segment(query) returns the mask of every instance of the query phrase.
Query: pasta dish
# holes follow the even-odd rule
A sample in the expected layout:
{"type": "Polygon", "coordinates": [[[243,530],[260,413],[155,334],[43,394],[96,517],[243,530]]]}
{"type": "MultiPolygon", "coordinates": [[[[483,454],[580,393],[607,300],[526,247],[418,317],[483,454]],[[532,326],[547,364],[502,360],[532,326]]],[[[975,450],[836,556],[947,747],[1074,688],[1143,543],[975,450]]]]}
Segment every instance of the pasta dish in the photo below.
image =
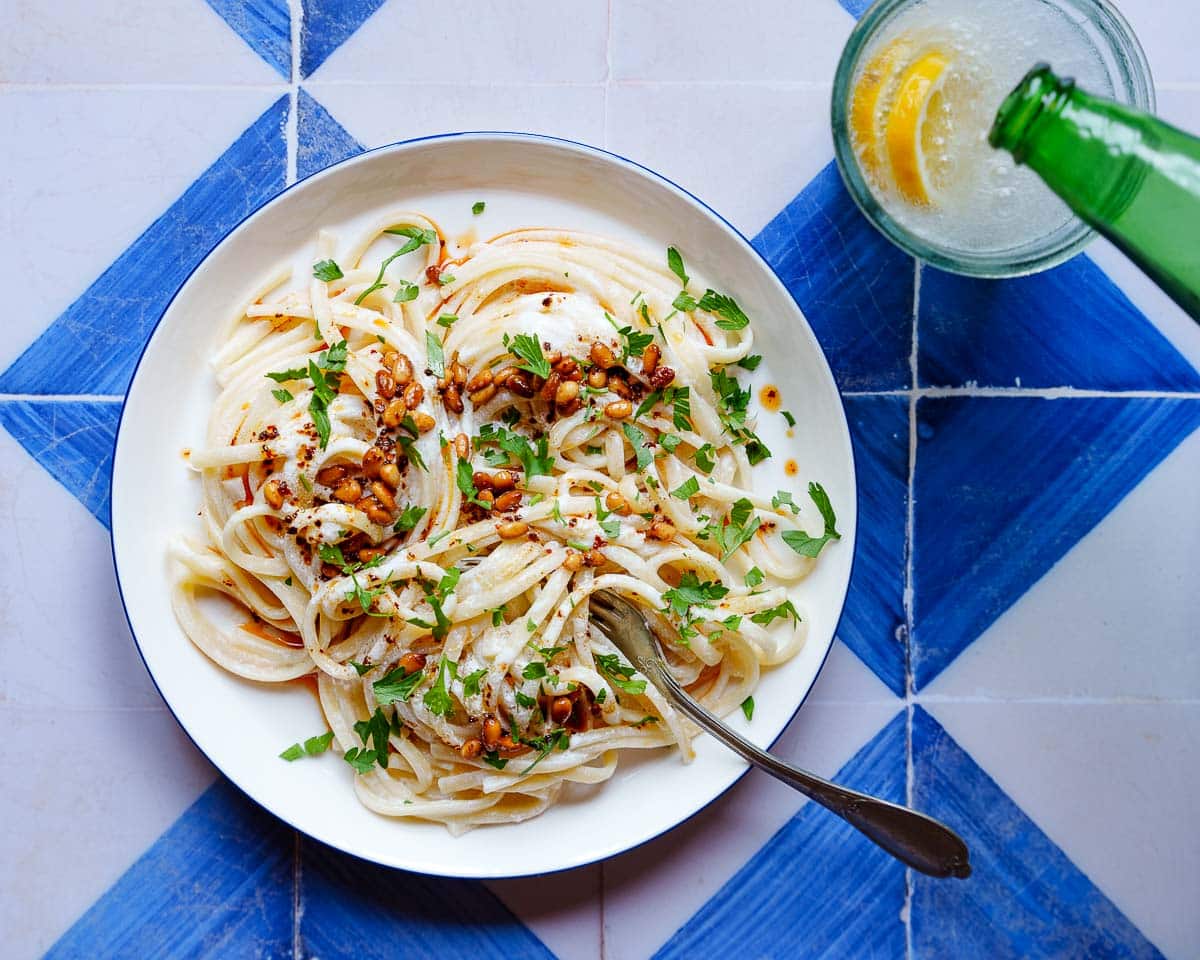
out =
{"type": "Polygon", "coordinates": [[[438,225],[419,213],[392,211],[357,236],[318,235],[309,277],[285,268],[265,279],[223,328],[213,364],[219,390],[204,439],[187,453],[202,485],[201,532],[171,544],[172,603],[183,629],[203,654],[238,676],[270,684],[314,679],[328,729],[283,750],[286,761],[333,750],[351,767],[358,799],[380,815],[439,821],[454,831],[535,817],[573,784],[597,784],[613,776],[622,750],[676,746],[688,760],[694,731],[589,619],[589,595],[606,588],[638,605],[661,640],[670,669],[691,694],[719,716],[741,707],[750,718],[760,669],[791,658],[803,644],[806,624],[788,594],[837,534],[834,510],[819,483],[809,483],[806,497],[755,489],[751,473],[771,454],[757,434],[751,393],[737,375],[758,365],[750,322],[734,298],[690,276],[680,250],[652,253],[603,237],[557,229],[522,229],[472,244],[453,259],[438,225]]]}

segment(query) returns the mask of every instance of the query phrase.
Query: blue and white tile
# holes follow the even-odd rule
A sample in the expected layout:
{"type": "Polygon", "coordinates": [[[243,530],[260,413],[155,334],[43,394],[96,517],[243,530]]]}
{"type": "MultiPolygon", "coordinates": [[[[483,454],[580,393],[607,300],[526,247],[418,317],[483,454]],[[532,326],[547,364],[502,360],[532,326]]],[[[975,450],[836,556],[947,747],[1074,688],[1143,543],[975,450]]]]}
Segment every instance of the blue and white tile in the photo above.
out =
{"type": "Polygon", "coordinates": [[[0,36],[0,82],[18,84],[147,84],[264,85],[281,83],[281,76],[247,45],[208,3],[198,0],[132,0],[118,5],[102,3],[47,3],[40,0],[9,0],[4,7],[4,29],[0,36]]]}
{"type": "Polygon", "coordinates": [[[914,895],[915,956],[975,955],[1000,956],[1146,956],[1191,957],[1200,939],[1200,837],[1194,827],[1194,798],[1200,786],[1193,751],[1200,734],[1200,703],[1186,703],[945,702],[933,704],[914,729],[914,800],[938,816],[959,816],[972,846],[976,875],[962,886],[919,880],[914,895]]]}
{"type": "MultiPolygon", "coordinates": [[[[792,0],[756,0],[750,3],[732,4],[716,0],[693,0],[684,7],[643,0],[612,0],[612,76],[618,80],[697,81],[721,83],[755,82],[829,83],[854,19],[834,0],[811,0],[803,5],[803,16],[792,0]]],[[[796,116],[784,114],[765,130],[779,130],[798,120],[796,116]]],[[[757,135],[743,144],[750,152],[763,144],[765,128],[759,128],[757,135]]],[[[677,130],[681,143],[690,141],[687,127],[677,130]]],[[[721,123],[727,118],[713,115],[706,126],[721,123]]],[[[704,137],[706,150],[714,138],[704,137]]]]}
{"type": "MultiPolygon", "coordinates": [[[[303,87],[350,136],[366,147],[450,131],[473,130],[509,130],[542,133],[596,144],[603,139],[604,89],[601,84],[574,84],[566,86],[512,83],[448,83],[425,81],[406,83],[381,82],[367,87],[351,84],[325,82],[323,73],[303,87]]],[[[299,146],[302,151],[325,134],[302,127],[299,132],[299,146]]]]}
{"type": "MultiPolygon", "coordinates": [[[[567,5],[549,0],[522,0],[501,4],[479,4],[464,0],[445,0],[434,9],[418,10],[408,3],[371,0],[304,0],[306,21],[311,29],[315,15],[337,26],[338,36],[348,26],[361,22],[338,48],[321,61],[325,46],[320,36],[306,35],[303,76],[328,82],[395,82],[500,83],[518,81],[542,83],[587,83],[604,81],[607,73],[606,53],[608,10],[607,0],[578,0],[567,5]]],[[[394,106],[388,112],[394,118],[400,115],[394,106]]],[[[456,126],[448,116],[449,128],[456,126]]]]}
{"type": "Polygon", "coordinates": [[[1097,525],[925,689],[926,699],[951,698],[1196,700],[1200,698],[1200,649],[1196,644],[1200,612],[1200,593],[1195,588],[1196,557],[1200,557],[1200,497],[1179,494],[1192,489],[1200,475],[1200,430],[1182,442],[1097,525]]]}
{"type": "Polygon", "coordinates": [[[833,155],[828,115],[828,82],[808,87],[757,82],[744,84],[726,84],[617,82],[608,91],[606,148],[658,170],[711,205],[747,235],[753,235],[813,179],[833,155]],[[703,150],[684,146],[703,141],[703,150]]]}
{"type": "MultiPolygon", "coordinates": [[[[0,94],[0,126],[7,130],[2,173],[7,214],[0,222],[0,256],[23,280],[13,288],[13,308],[6,317],[6,335],[0,343],[0,371],[6,370],[19,354],[82,294],[275,100],[281,94],[262,90],[91,89],[85,92],[55,89],[9,89],[0,94]]],[[[83,385],[87,377],[80,375],[51,390],[30,388],[7,377],[4,392],[121,393],[125,386],[83,385]]],[[[123,281],[128,288],[162,287],[163,261],[128,270],[123,281]]],[[[142,343],[112,343],[110,358],[100,348],[90,361],[96,367],[118,358],[130,370],[142,343]]],[[[95,322],[110,329],[132,317],[121,311],[95,317],[95,322]]],[[[97,332],[97,344],[112,340],[113,329],[97,332]]],[[[61,363],[74,362],[75,350],[60,350],[61,363]]],[[[187,223],[189,237],[208,227],[187,223]]],[[[85,326],[94,309],[76,320],[75,327],[85,326]]]]}

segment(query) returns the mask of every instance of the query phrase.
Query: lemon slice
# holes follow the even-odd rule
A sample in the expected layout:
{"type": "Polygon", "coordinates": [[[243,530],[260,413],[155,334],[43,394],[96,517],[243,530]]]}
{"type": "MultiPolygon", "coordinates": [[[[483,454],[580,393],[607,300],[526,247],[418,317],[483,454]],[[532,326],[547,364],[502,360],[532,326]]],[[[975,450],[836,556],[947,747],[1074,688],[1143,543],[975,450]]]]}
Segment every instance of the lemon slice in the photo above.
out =
{"type": "Polygon", "coordinates": [[[850,106],[849,125],[864,171],[875,180],[880,179],[886,156],[884,145],[884,132],[888,106],[899,84],[912,45],[906,37],[898,37],[877,53],[863,69],[855,85],[850,106]]]}
{"type": "Polygon", "coordinates": [[[927,148],[937,137],[936,128],[941,121],[940,96],[949,61],[940,51],[928,51],[909,64],[901,77],[888,113],[885,130],[886,153],[893,180],[900,194],[912,203],[928,204],[936,189],[937,180],[927,162],[927,148]],[[928,123],[932,106],[935,119],[933,124],[928,123]]]}

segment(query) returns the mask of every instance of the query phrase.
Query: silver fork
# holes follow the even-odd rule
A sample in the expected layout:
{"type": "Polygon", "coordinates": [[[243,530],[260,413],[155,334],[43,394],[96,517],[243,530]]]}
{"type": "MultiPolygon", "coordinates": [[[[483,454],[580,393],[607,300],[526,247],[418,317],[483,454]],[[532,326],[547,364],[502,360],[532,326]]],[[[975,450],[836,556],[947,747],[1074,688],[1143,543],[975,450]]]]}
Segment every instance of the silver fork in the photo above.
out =
{"type": "Polygon", "coordinates": [[[837,785],[791,765],[762,750],[733,731],[686,693],[667,668],[656,637],[636,607],[612,591],[600,590],[591,596],[592,620],[629,661],[685,715],[754,766],[761,768],[843,819],[897,859],[920,872],[933,876],[966,878],[970,875],[969,852],[963,840],[945,825],[921,813],[837,785]]]}

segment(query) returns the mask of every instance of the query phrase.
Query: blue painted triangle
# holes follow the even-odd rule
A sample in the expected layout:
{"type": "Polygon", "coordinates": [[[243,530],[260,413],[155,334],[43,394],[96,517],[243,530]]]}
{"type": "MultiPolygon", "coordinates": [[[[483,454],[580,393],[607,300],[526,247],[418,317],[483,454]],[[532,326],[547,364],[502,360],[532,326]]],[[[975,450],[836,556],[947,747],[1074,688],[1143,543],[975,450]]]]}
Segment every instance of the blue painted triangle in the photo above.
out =
{"type": "Polygon", "coordinates": [[[856,19],[861,17],[870,6],[873,0],[839,0],[840,5],[856,19]]]}
{"type": "Polygon", "coordinates": [[[298,93],[297,112],[297,176],[303,178],[317,172],[334,163],[362,152],[365,148],[342,127],[318,101],[301,88],[298,93]]]}
{"type": "Polygon", "coordinates": [[[306,79],[367,20],[387,0],[302,0],[303,14],[301,37],[301,76],[306,79]]]}
{"type": "Polygon", "coordinates": [[[1081,255],[1052,270],[1029,277],[995,281],[958,276],[930,268],[922,268],[919,304],[919,379],[923,385],[959,386],[975,383],[981,386],[1068,387],[1104,390],[1200,390],[1200,375],[1090,258],[1081,255]]]}
{"type": "Polygon", "coordinates": [[[843,398],[853,444],[856,465],[858,500],[858,531],[852,577],[837,635],[899,697],[905,694],[907,650],[903,632],[904,619],[903,602],[909,444],[909,414],[906,396],[854,396],[843,398]]]}
{"type": "Polygon", "coordinates": [[[271,66],[286,80],[291,80],[291,15],[286,0],[205,0],[211,8],[246,42],[249,47],[271,66]]]}
{"type": "Polygon", "coordinates": [[[918,446],[915,465],[913,554],[914,616],[911,656],[915,685],[922,689],[1125,497],[1143,477],[1200,424],[1200,399],[956,397],[918,401],[918,446]]]}
{"type": "Polygon", "coordinates": [[[302,845],[299,931],[305,957],[385,960],[402,956],[406,960],[444,960],[461,957],[502,957],[506,960],[553,960],[554,956],[481,882],[445,879],[383,868],[336,851],[306,838],[302,845]]]}
{"type": "Polygon", "coordinates": [[[222,778],[203,794],[65,934],[45,955],[51,960],[108,957],[189,959],[193,958],[231,957],[279,960],[293,956],[294,833],[254,804],[222,778]]]}
{"type": "Polygon", "coordinates": [[[803,311],[826,354],[840,389],[856,391],[897,390],[909,387],[914,283],[914,261],[885,239],[861,214],[843,185],[835,163],[831,162],[752,241],[775,269],[803,311]]]}
{"type": "Polygon", "coordinates": [[[110,401],[70,400],[66,401],[0,400],[0,422],[43,467],[108,528],[110,524],[110,479],[116,429],[121,409],[120,402],[110,401]]]}
{"type": "Polygon", "coordinates": [[[285,186],[286,150],[283,132],[289,101],[284,95],[256,120],[89,288],[0,376],[0,394],[59,394],[68,391],[83,394],[123,394],[148,336],[175,291],[210,250],[235,225],[285,186]]]}
{"type": "MultiPolygon", "coordinates": [[[[905,867],[845,823],[810,801],[737,874],[655,954],[655,959],[729,956],[766,958],[837,957],[903,958],[906,954],[902,913],[906,894],[905,867]]],[[[906,793],[906,717],[902,711],[836,774],[837,782],[901,803],[906,793]]]]}
{"type": "Polygon", "coordinates": [[[1109,958],[1158,958],[1159,952],[967,754],[932,717],[919,706],[914,709],[912,737],[913,772],[913,802],[916,808],[948,823],[963,836],[971,852],[972,876],[964,881],[937,880],[914,873],[911,926],[915,957],[986,957],[992,960],[1033,960],[1066,957],[1109,958]]]}

